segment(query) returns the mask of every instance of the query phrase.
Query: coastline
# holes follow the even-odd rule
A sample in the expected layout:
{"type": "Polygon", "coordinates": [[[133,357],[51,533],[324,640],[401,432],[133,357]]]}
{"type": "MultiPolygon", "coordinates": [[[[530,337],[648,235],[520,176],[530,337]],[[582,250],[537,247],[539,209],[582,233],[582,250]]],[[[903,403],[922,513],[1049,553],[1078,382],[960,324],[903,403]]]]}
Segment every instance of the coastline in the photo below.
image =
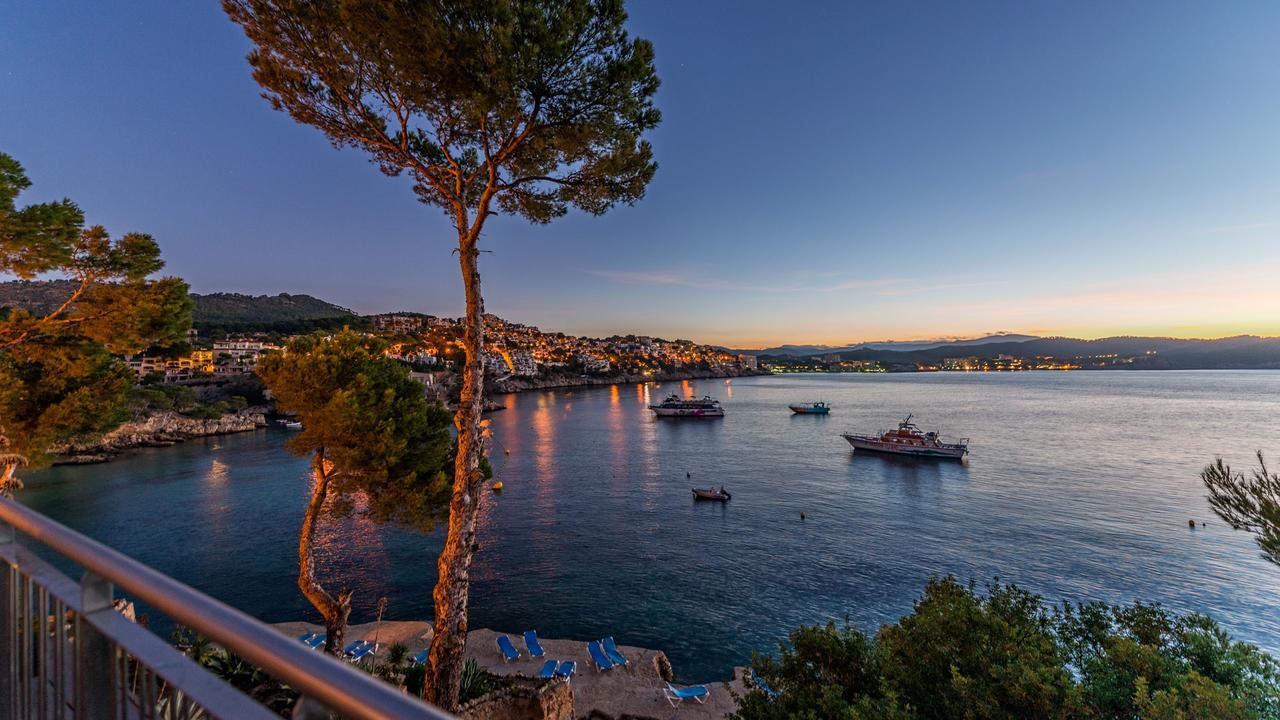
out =
{"type": "MultiPolygon", "coordinates": [[[[231,434],[256,430],[268,425],[267,416],[275,411],[273,407],[257,406],[211,419],[190,418],[173,411],[159,412],[144,419],[128,421],[93,442],[71,442],[53,449],[57,457],[53,465],[80,465],[106,463],[132,450],[151,447],[167,447],[195,438],[231,434]]],[[[543,378],[508,378],[496,381],[487,390],[486,412],[505,409],[496,396],[523,392],[570,387],[602,386],[632,383],[746,377],[771,375],[768,371],[733,368],[722,370],[698,370],[650,375],[620,375],[599,377],[575,375],[559,375],[543,378]]]]}
{"type": "Polygon", "coordinates": [[[720,370],[697,370],[682,372],[665,373],[658,375],[631,375],[625,374],[606,376],[562,375],[545,378],[508,378],[496,381],[489,391],[492,395],[500,395],[531,391],[571,387],[604,386],[619,384],[711,379],[728,379],[771,375],[770,371],[732,368],[720,370]]]}
{"type": "Polygon", "coordinates": [[[82,443],[73,442],[54,449],[57,456],[54,465],[76,465],[108,462],[124,453],[138,448],[171,446],[193,438],[223,435],[256,430],[267,425],[265,408],[252,408],[210,419],[189,418],[172,411],[160,412],[141,420],[127,422],[92,442],[82,443]]]}

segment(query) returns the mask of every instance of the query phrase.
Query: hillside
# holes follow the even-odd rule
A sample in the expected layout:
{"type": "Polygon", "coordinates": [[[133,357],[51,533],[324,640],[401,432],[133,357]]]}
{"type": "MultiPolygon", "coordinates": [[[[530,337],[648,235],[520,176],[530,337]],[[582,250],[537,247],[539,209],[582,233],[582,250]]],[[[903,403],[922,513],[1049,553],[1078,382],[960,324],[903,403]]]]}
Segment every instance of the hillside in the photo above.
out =
{"type": "MultiPolygon", "coordinates": [[[[345,323],[358,324],[359,316],[351,310],[305,294],[249,295],[234,293],[194,294],[190,295],[194,302],[193,323],[198,329],[247,330],[254,329],[299,330],[345,323]]],[[[74,282],[67,280],[13,281],[0,283],[0,308],[11,307],[23,308],[35,314],[47,313],[63,302],[74,288],[74,282]]]]}
{"type": "Polygon", "coordinates": [[[17,308],[24,309],[36,315],[44,315],[54,310],[63,303],[76,287],[76,283],[70,280],[53,280],[51,281],[16,281],[0,282],[0,308],[17,308]]]}
{"type": "Polygon", "coordinates": [[[895,341],[891,340],[861,343],[843,346],[807,345],[785,345],[757,350],[747,349],[734,351],[744,354],[762,356],[803,357],[836,353],[842,354],[863,350],[882,350],[902,352],[947,347],[955,348],[965,346],[1028,341],[1037,339],[1037,336],[1001,333],[972,339],[919,341],[895,341]]]}
{"type": "Polygon", "coordinates": [[[356,318],[356,313],[349,309],[329,303],[309,295],[294,295],[283,293],[272,296],[265,295],[253,296],[235,293],[194,294],[190,297],[196,302],[192,320],[198,325],[263,324],[336,318],[356,318]]]}
{"type": "Polygon", "coordinates": [[[947,358],[972,356],[982,358],[994,358],[1001,355],[1027,360],[1039,357],[1080,360],[1112,356],[1120,362],[1108,362],[1107,367],[1121,369],[1280,369],[1280,337],[1240,336],[1215,339],[1188,339],[1122,336],[1091,340],[1057,337],[1011,342],[1001,342],[964,346],[951,345],[908,351],[877,350],[868,348],[840,353],[841,359],[875,361],[897,367],[937,363],[947,358]]]}

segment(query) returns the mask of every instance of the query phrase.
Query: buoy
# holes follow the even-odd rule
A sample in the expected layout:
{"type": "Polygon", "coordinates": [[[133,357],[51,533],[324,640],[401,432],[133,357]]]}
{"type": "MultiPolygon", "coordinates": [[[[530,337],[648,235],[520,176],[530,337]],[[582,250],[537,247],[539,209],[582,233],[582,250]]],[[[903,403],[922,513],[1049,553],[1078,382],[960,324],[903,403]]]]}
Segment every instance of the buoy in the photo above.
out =
{"type": "Polygon", "coordinates": [[[496,492],[500,492],[503,488],[503,484],[500,480],[492,485],[492,490],[496,492]]]}
{"type": "Polygon", "coordinates": [[[510,450],[508,449],[504,449],[504,453],[505,455],[509,455],[510,454],[510,450]]]}
{"type": "Polygon", "coordinates": [[[1194,519],[1190,520],[1189,521],[1189,526],[1193,529],[1196,527],[1196,523],[1194,519]]]}
{"type": "Polygon", "coordinates": [[[800,519],[803,520],[806,518],[805,512],[801,511],[800,514],[800,519]]]}

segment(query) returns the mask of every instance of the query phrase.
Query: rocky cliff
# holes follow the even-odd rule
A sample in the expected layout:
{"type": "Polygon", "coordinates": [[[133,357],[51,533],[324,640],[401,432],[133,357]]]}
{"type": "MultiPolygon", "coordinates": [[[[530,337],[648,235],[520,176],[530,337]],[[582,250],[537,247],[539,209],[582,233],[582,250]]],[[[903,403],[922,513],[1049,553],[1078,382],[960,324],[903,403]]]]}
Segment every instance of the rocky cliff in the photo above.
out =
{"type": "Polygon", "coordinates": [[[190,418],[171,411],[156,413],[142,420],[128,422],[91,443],[70,443],[57,449],[59,456],[58,464],[78,464],[104,462],[125,450],[142,447],[153,447],[173,445],[191,438],[227,434],[253,430],[266,425],[266,418],[260,408],[251,408],[240,412],[227,414],[215,419],[190,418]]]}

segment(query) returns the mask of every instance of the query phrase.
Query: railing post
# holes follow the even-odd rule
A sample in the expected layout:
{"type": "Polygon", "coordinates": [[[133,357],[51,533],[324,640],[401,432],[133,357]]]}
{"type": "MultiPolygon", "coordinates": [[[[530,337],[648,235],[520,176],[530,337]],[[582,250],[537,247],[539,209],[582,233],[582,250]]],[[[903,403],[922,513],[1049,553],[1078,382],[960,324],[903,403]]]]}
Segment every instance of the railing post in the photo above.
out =
{"type": "Polygon", "coordinates": [[[0,521],[0,551],[6,559],[0,566],[0,702],[7,706],[0,709],[4,711],[5,717],[17,717],[17,695],[19,687],[17,680],[17,652],[16,647],[18,620],[16,616],[17,610],[15,603],[17,590],[16,583],[16,534],[15,529],[7,523],[0,521]],[[14,557],[13,562],[8,561],[7,557],[14,557]]]}
{"type": "Polygon", "coordinates": [[[113,643],[88,621],[86,616],[105,609],[113,612],[113,586],[111,582],[87,570],[81,580],[81,611],[76,617],[75,651],[76,659],[76,720],[110,720],[114,718],[117,698],[116,685],[116,661],[113,643]]]}

